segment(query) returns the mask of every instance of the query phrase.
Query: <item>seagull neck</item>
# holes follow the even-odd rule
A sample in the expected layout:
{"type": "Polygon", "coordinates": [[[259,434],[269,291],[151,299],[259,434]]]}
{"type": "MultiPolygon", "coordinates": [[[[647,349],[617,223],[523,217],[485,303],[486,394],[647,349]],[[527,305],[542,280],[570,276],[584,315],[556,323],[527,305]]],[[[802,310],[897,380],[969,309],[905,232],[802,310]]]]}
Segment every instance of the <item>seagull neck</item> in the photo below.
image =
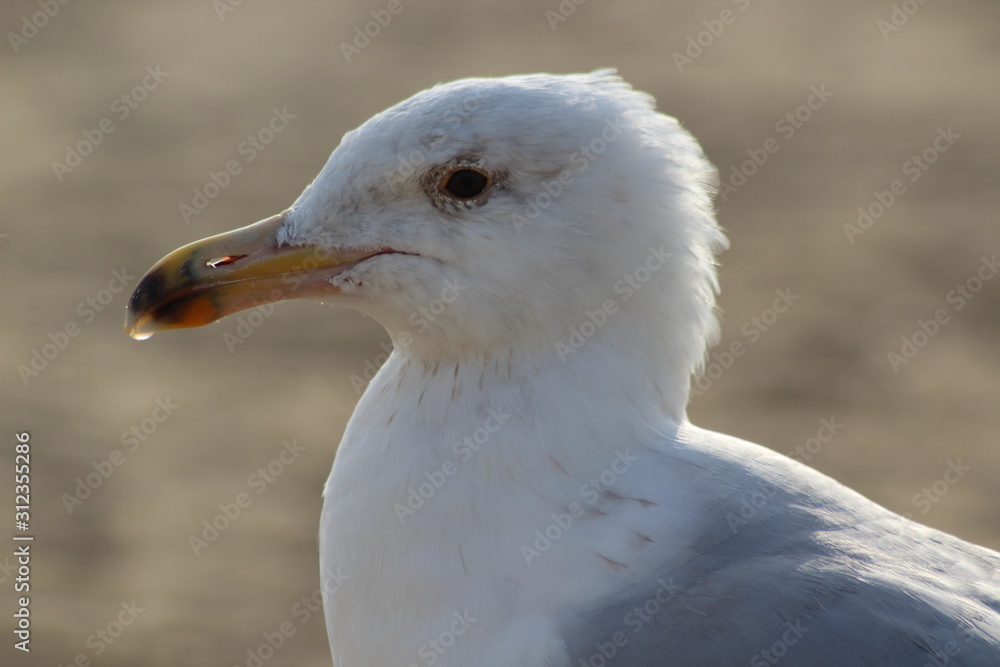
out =
{"type": "Polygon", "coordinates": [[[547,415],[571,412],[579,415],[577,421],[599,423],[610,429],[640,423],[661,430],[685,421],[685,407],[688,395],[688,379],[685,370],[643,353],[642,346],[624,346],[605,337],[586,341],[583,345],[529,354],[502,349],[487,357],[432,361],[411,356],[406,349],[397,347],[368,393],[395,393],[395,400],[410,400],[434,423],[463,423],[463,415],[477,414],[485,418],[491,408],[500,408],[542,421],[547,415]]]}

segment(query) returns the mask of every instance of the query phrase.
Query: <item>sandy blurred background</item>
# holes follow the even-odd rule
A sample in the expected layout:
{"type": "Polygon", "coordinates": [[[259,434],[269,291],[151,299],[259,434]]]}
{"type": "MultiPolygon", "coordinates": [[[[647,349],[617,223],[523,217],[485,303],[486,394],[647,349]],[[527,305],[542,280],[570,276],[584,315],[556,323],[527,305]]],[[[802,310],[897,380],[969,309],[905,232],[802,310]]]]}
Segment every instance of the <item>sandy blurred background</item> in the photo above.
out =
{"type": "Polygon", "coordinates": [[[378,362],[386,337],[376,325],[354,313],[303,302],[283,304],[269,317],[156,336],[141,344],[121,333],[126,300],[138,277],[161,256],[182,244],[270,216],[292,202],[346,132],[384,108],[432,84],[472,75],[584,71],[611,65],[694,132],[726,181],[771,137],[779,149],[718,206],[733,248],[722,256],[723,349],[739,341],[746,352],[730,362],[721,356],[690,411],[694,422],[790,452],[801,446],[812,464],[900,513],[1000,549],[1000,409],[1000,277],[982,282],[972,298],[948,299],[949,292],[970,281],[999,248],[1000,5],[989,0],[891,3],[714,0],[702,3],[570,1],[556,2],[409,2],[349,61],[342,50],[389,2],[209,0],[71,2],[46,18],[43,2],[17,0],[0,5],[3,216],[0,220],[2,458],[3,533],[13,535],[13,433],[28,429],[33,445],[32,653],[12,651],[12,546],[0,549],[3,665],[252,665],[264,638],[285,623],[295,631],[265,665],[329,665],[323,620],[301,602],[318,588],[316,541],[321,489],[357,394],[351,380],[378,362]],[[189,540],[243,491],[253,503],[196,557],[189,540]],[[889,359],[940,308],[948,319],[909,362],[894,369],[889,359]],[[60,181],[52,167],[107,119],[114,129],[60,181]],[[233,159],[241,170],[188,222],[180,210],[233,159]],[[906,190],[859,236],[844,232],[897,178],[906,190]],[[262,489],[252,476],[294,439],[304,450],[262,489]],[[80,503],[65,501],[117,451],[121,465],[80,503]],[[292,116],[260,151],[244,142],[268,126],[276,109],[292,116]],[[66,344],[37,375],[21,376],[35,352],[55,352],[50,335],[66,344]],[[774,320],[768,312],[780,289],[799,298],[774,320]],[[814,86],[833,95],[803,109],[814,86]],[[925,152],[936,161],[924,172],[910,160],[925,152]],[[807,121],[775,126],[789,113],[807,121]]]}

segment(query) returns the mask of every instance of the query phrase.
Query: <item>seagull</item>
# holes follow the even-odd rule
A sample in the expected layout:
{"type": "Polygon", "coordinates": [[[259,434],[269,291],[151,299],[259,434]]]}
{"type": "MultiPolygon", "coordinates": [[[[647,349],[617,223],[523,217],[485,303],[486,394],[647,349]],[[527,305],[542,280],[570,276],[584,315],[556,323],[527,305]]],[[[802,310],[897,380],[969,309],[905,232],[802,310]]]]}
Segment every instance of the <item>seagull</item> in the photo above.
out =
{"type": "Polygon", "coordinates": [[[347,133],[311,185],[281,215],[177,249],[142,277],[127,307],[126,332],[139,340],[164,330],[205,325],[240,310],[281,300],[307,298],[357,310],[377,320],[392,337],[393,350],[362,396],[342,438],[325,491],[319,538],[325,617],[336,667],[558,667],[1000,665],[1000,554],[910,521],[791,458],[750,442],[695,427],[685,414],[691,385],[718,333],[716,256],[727,244],[711,208],[718,177],[692,135],[609,69],[585,74],[463,79],[420,92],[347,133]]]}

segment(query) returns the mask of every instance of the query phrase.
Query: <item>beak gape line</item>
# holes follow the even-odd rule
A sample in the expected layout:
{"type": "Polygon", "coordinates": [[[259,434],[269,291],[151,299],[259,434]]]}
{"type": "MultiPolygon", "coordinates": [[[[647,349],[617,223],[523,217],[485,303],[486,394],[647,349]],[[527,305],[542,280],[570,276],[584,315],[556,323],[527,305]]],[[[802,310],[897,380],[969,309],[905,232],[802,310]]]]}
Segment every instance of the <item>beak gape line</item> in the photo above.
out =
{"type": "Polygon", "coordinates": [[[203,326],[242,310],[278,301],[299,298],[322,298],[337,290],[329,283],[331,278],[375,255],[393,251],[382,248],[363,250],[332,250],[312,245],[294,246],[278,244],[277,237],[288,216],[286,212],[241,229],[211,237],[182,247],[163,258],[141,279],[128,304],[125,329],[134,339],[144,339],[161,330],[203,326]]]}

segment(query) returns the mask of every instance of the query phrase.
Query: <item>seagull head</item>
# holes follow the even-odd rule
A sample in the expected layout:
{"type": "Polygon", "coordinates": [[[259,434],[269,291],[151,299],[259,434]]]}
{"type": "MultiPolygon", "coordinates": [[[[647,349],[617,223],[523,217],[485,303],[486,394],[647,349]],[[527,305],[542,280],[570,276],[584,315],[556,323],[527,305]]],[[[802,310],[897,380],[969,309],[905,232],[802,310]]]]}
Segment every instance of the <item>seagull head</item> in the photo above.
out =
{"type": "Polygon", "coordinates": [[[601,349],[611,338],[685,377],[696,369],[716,328],[714,255],[725,243],[710,208],[716,174],[693,138],[674,119],[655,111],[653,98],[632,89],[610,70],[578,75],[532,75],[462,80],[428,89],[378,115],[345,136],[317,177],[285,212],[255,224],[187,245],[167,255],[142,278],[128,305],[126,332],[141,339],[161,330],[204,325],[241,310],[280,300],[307,298],[356,309],[381,322],[403,354],[429,361],[549,354],[564,358],[590,345],[601,349]]]}

